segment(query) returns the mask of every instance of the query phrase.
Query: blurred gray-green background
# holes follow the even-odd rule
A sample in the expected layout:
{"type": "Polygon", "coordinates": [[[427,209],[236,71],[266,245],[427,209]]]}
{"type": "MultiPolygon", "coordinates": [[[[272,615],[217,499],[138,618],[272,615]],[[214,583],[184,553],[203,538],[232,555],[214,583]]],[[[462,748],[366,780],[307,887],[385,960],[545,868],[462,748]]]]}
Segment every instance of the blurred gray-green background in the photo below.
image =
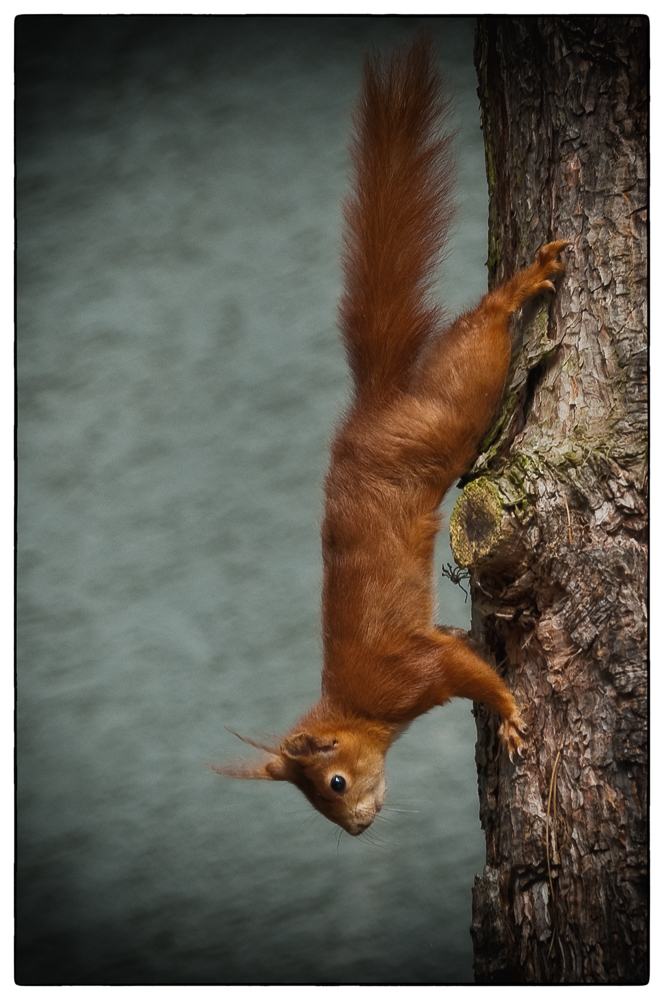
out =
{"type": "MultiPolygon", "coordinates": [[[[230,781],[207,768],[247,751],[224,726],[258,739],[284,731],[318,696],[321,485],[332,427],[349,386],[334,321],[339,289],[340,200],[347,188],[349,116],[367,47],[391,48],[424,27],[435,36],[456,103],[459,169],[457,230],[440,287],[452,313],[471,305],[486,288],[486,185],[472,49],[473,18],[37,16],[17,20],[18,374],[19,378],[18,783],[17,981],[27,984],[471,983],[471,884],[485,857],[478,815],[471,706],[462,700],[417,721],[388,755],[388,806],[399,808],[361,839],[351,839],[314,812],[296,789],[279,783],[230,781]]],[[[468,627],[469,610],[461,590],[442,580],[440,622],[468,627]]],[[[450,559],[442,538],[438,566],[450,559]]]]}

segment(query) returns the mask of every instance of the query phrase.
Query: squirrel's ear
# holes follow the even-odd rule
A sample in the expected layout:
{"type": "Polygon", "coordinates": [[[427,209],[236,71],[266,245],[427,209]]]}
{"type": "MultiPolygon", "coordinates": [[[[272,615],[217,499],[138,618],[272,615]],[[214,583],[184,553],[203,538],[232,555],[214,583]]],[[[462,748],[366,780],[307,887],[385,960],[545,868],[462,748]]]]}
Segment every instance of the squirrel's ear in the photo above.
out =
{"type": "Polygon", "coordinates": [[[332,751],[337,743],[336,739],[329,740],[320,738],[307,733],[300,733],[287,737],[281,744],[281,752],[291,758],[300,758],[319,753],[328,753],[332,751]]]}

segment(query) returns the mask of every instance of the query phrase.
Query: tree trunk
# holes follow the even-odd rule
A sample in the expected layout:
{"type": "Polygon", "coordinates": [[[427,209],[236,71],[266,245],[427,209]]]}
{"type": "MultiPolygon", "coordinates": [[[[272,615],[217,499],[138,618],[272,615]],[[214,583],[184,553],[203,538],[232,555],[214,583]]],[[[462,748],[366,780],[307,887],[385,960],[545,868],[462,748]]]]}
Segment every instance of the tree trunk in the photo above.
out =
{"type": "Polygon", "coordinates": [[[514,325],[516,349],[503,411],[490,433],[453,514],[451,530],[454,557],[471,571],[474,633],[493,653],[529,724],[527,755],[514,766],[499,748],[495,719],[478,706],[478,763],[482,821],[487,841],[487,863],[474,888],[472,930],[478,983],[642,983],[647,981],[647,849],[646,500],[647,456],[646,249],[646,174],[648,23],[644,17],[480,17],[476,43],[490,199],[489,222],[490,284],[501,281],[532,260],[540,245],[566,237],[575,244],[564,254],[567,270],[556,294],[542,297],[514,325]]]}

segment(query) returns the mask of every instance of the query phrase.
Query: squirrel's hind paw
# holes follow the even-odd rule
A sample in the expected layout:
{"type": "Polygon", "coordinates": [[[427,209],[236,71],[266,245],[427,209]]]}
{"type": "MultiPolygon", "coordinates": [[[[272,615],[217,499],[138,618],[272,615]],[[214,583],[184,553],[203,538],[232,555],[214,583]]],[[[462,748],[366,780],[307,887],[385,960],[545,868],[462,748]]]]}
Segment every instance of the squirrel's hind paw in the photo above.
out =
{"type": "Polygon", "coordinates": [[[539,252],[533,265],[523,272],[528,279],[528,292],[525,298],[533,298],[543,292],[555,292],[556,287],[550,278],[565,273],[565,266],[562,262],[556,259],[559,253],[571,244],[571,240],[554,240],[553,244],[548,242],[539,252]]]}
{"type": "Polygon", "coordinates": [[[503,721],[498,731],[499,738],[508,752],[511,761],[515,763],[515,753],[522,757],[524,756],[526,748],[525,740],[522,738],[528,730],[528,728],[516,711],[510,718],[503,721]]]}
{"type": "Polygon", "coordinates": [[[535,286],[537,293],[547,290],[556,290],[552,281],[548,280],[551,275],[559,275],[565,272],[565,265],[556,259],[559,253],[572,243],[568,240],[558,240],[550,243],[541,248],[538,253],[535,265],[535,286]]]}
{"type": "Polygon", "coordinates": [[[538,265],[545,266],[556,258],[560,252],[567,247],[572,245],[572,241],[566,239],[551,242],[542,247],[538,253],[538,265]]]}

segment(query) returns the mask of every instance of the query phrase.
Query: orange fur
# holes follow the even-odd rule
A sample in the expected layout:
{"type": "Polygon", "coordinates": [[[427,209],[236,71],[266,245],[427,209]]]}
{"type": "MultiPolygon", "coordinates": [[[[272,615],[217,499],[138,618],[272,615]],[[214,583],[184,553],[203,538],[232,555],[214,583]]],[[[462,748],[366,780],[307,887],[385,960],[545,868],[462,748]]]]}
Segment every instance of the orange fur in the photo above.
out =
{"type": "Polygon", "coordinates": [[[351,150],[355,171],[354,193],[345,206],[344,292],[340,307],[340,326],[355,387],[352,403],[333,441],[322,535],[324,572],[322,612],[324,659],[321,700],[298,722],[265,762],[218,770],[236,776],[292,781],[320,812],[355,836],[364,831],[382,807],[385,793],[384,758],[391,743],[412,720],[456,695],[494,707],[503,720],[499,733],[510,754],[522,748],[524,727],[511,693],[463,632],[434,625],[433,556],[439,505],[450,485],[469,467],[500,402],[510,359],[509,317],[528,299],[554,287],[548,277],[564,271],[556,257],[568,241],[555,241],[541,249],[534,264],[485,296],[476,308],[442,330],[440,310],[428,300],[432,272],[442,250],[451,215],[451,136],[440,132],[447,107],[427,43],[420,41],[385,65],[367,60],[351,150]]]}

